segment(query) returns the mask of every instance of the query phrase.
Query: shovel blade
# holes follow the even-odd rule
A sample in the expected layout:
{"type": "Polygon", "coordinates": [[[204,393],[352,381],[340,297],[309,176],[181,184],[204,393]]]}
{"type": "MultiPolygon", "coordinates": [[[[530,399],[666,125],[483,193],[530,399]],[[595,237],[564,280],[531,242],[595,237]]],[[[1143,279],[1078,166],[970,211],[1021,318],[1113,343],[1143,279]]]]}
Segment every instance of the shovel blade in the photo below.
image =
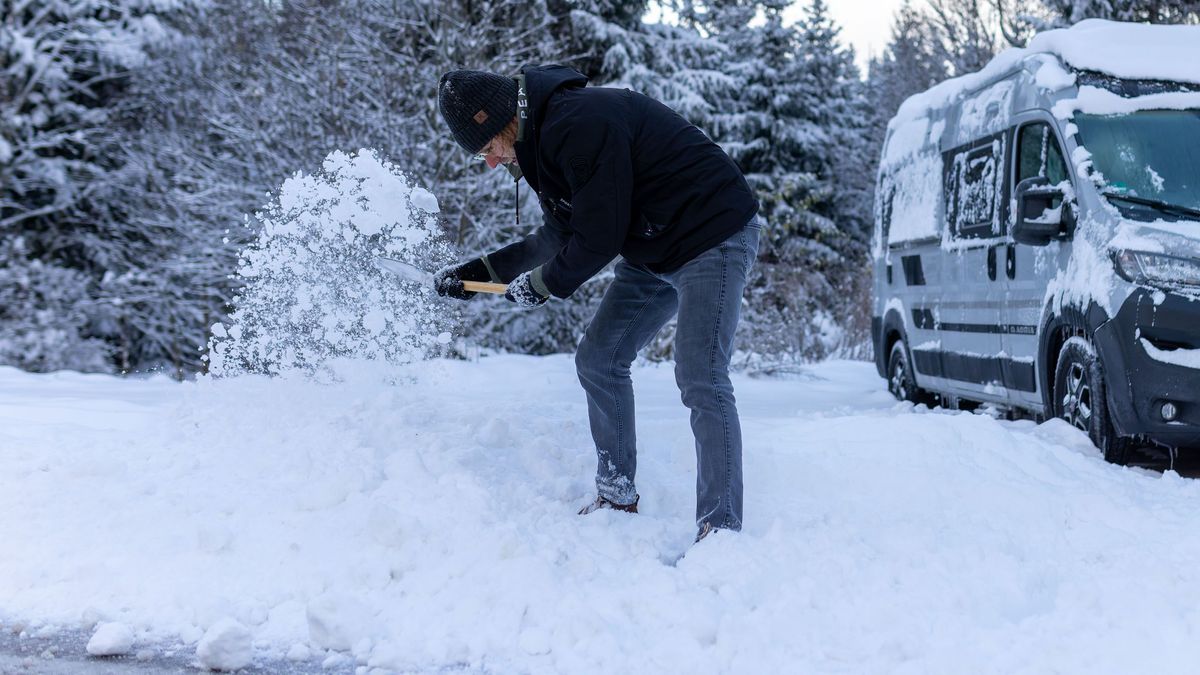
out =
{"type": "Polygon", "coordinates": [[[433,275],[409,263],[380,256],[376,258],[376,264],[383,270],[402,278],[419,284],[431,288],[433,287],[433,275]]]}
{"type": "MultiPolygon", "coordinates": [[[[401,261],[380,256],[376,258],[377,265],[382,269],[397,276],[426,287],[431,290],[434,288],[433,274],[411,264],[401,261]]],[[[472,292],[503,295],[508,287],[504,284],[471,281],[463,281],[464,290],[472,292]]]]}

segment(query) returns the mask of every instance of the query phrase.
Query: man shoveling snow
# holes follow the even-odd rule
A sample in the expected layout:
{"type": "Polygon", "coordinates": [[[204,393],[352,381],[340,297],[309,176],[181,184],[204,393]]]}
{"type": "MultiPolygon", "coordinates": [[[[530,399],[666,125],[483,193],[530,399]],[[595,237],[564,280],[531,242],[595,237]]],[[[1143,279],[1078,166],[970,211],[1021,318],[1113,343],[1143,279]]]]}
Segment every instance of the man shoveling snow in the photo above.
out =
{"type": "Polygon", "coordinates": [[[581,514],[605,508],[637,512],[635,423],[630,363],[672,316],[678,315],[675,340],[676,380],[690,414],[697,452],[697,542],[715,529],[742,529],[742,463],[741,430],[728,371],[744,286],[756,255],[761,227],[757,202],[735,162],[701,132],[664,104],[625,89],[586,88],[587,77],[563,66],[525,67],[516,79],[468,69],[446,73],[439,84],[439,107],[457,143],[494,167],[504,163],[537,192],[545,224],[527,238],[475,259],[438,271],[435,283],[438,294],[466,300],[475,296],[463,288],[463,281],[508,283],[507,300],[532,308],[553,297],[566,298],[619,255],[613,279],[578,348],[575,367],[587,397],[591,430],[598,456],[597,497],[581,514]]]}

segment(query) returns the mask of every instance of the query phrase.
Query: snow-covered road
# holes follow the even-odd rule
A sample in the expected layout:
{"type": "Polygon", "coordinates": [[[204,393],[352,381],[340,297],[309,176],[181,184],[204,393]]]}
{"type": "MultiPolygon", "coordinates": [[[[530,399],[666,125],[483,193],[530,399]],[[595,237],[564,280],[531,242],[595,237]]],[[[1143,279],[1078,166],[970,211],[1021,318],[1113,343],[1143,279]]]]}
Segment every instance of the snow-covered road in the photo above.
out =
{"type": "Polygon", "coordinates": [[[917,409],[894,402],[868,362],[819,363],[790,380],[735,378],[745,435],[746,530],[738,536],[720,532],[691,550],[695,450],[669,365],[637,367],[641,514],[574,514],[591,497],[592,454],[584,403],[569,357],[501,357],[421,364],[404,383],[388,387],[369,371],[338,385],[252,378],[181,384],[71,374],[33,375],[0,368],[0,621],[22,620],[34,631],[120,620],[135,629],[138,645],[193,643],[216,621],[228,616],[250,628],[259,658],[317,658],[331,648],[378,669],[427,671],[449,666],[497,672],[1191,672],[1200,658],[1200,483],[1177,475],[1106,465],[1082,435],[1062,423],[1003,422],[984,415],[917,409]]]}

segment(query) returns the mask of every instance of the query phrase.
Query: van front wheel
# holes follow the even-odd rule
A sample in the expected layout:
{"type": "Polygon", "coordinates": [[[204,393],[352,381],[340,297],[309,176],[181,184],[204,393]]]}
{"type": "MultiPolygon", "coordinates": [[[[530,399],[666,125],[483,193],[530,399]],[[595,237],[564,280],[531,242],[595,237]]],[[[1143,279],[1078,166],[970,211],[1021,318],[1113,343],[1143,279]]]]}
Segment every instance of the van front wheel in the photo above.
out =
{"type": "Polygon", "coordinates": [[[1073,336],[1066,341],[1060,351],[1056,369],[1053,393],[1054,397],[1054,414],[1087,434],[1089,438],[1103,453],[1106,460],[1116,464],[1126,464],[1131,458],[1133,447],[1131,440],[1117,436],[1109,413],[1102,365],[1093,345],[1083,337],[1073,336]]]}
{"type": "Polygon", "coordinates": [[[889,392],[899,400],[915,403],[924,402],[923,392],[917,387],[903,339],[894,342],[889,355],[887,387],[889,392]]]}

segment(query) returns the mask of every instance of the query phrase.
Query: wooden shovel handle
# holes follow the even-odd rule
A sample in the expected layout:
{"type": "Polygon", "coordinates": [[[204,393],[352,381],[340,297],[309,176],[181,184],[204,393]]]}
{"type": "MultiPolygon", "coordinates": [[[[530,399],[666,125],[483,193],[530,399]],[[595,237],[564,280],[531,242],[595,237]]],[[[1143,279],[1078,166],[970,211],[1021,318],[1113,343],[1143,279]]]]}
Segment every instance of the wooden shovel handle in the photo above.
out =
{"type": "Polygon", "coordinates": [[[503,284],[486,282],[468,281],[464,280],[463,283],[464,290],[471,292],[475,292],[497,294],[504,294],[507,289],[507,285],[503,284]]]}

